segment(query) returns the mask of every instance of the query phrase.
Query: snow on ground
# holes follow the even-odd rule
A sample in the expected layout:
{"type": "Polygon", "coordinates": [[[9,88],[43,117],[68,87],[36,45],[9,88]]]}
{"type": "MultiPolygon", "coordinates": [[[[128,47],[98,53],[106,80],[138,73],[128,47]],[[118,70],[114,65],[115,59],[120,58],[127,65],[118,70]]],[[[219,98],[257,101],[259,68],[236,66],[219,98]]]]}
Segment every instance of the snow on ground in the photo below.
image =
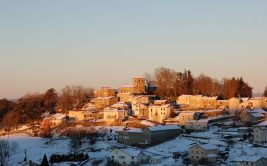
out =
{"type": "MultiPolygon", "coordinates": [[[[25,149],[27,154],[27,159],[37,163],[40,163],[45,153],[47,155],[48,159],[49,159],[51,155],[56,153],[61,154],[65,154],[69,152],[70,152],[69,144],[70,140],[68,139],[59,139],[61,138],[56,139],[54,138],[52,139],[36,137],[31,137],[25,134],[15,134],[11,135],[5,136],[0,137],[1,138],[8,140],[12,143],[12,142],[16,142],[18,146],[16,152],[11,156],[9,165],[14,166],[19,162],[23,161],[25,157],[25,149]],[[50,140],[52,140],[51,143],[50,142],[49,144],[50,140]]],[[[102,159],[107,157],[109,152],[108,149],[112,146],[108,143],[116,143],[116,140],[114,140],[116,133],[116,131],[120,131],[123,130],[123,127],[96,127],[95,129],[99,131],[106,132],[109,134],[105,137],[101,137],[92,147],[98,151],[94,152],[88,152],[88,153],[91,158],[95,158],[97,159],[102,158],[102,159]],[[107,140],[110,139],[109,141],[107,140]]],[[[88,147],[87,145],[82,145],[84,146],[80,149],[84,149],[88,147]]]]}
{"type": "MultiPolygon", "coordinates": [[[[42,159],[44,154],[46,154],[48,158],[55,153],[64,154],[70,152],[69,143],[69,139],[53,139],[50,144],[46,143],[50,141],[48,139],[36,137],[31,137],[25,134],[17,134],[8,136],[1,137],[7,139],[13,142],[17,142],[18,148],[16,152],[10,159],[10,165],[15,166],[17,162],[24,160],[25,155],[24,153],[26,148],[28,160],[31,160],[37,163],[40,163],[42,159]]],[[[210,131],[194,133],[187,135],[181,135],[174,139],[152,147],[145,149],[146,151],[154,153],[159,154],[166,157],[159,166],[164,164],[169,165],[179,165],[183,163],[181,158],[175,161],[172,157],[174,153],[186,153],[190,147],[194,144],[198,142],[203,143],[208,143],[216,146],[220,148],[229,146],[223,140],[219,134],[215,134],[220,129],[217,127],[212,127],[208,130],[210,131]]],[[[96,127],[96,130],[108,133],[104,136],[99,137],[94,145],[85,144],[79,149],[83,152],[87,152],[91,159],[105,159],[108,157],[112,147],[118,146],[115,139],[116,131],[121,131],[124,127],[96,127]]],[[[245,155],[248,156],[263,156],[267,154],[267,148],[255,147],[251,144],[239,141],[230,146],[229,157],[227,163],[234,159],[245,155]]],[[[68,165],[69,163],[64,163],[56,165],[59,166],[68,165]]],[[[104,165],[104,161],[102,164],[104,165]]]]}
{"type": "Polygon", "coordinates": [[[66,140],[55,140],[50,144],[46,144],[48,140],[48,139],[36,137],[31,137],[25,134],[14,134],[16,135],[11,135],[3,137],[1,138],[7,139],[12,142],[16,142],[18,145],[18,147],[15,153],[11,156],[9,165],[16,165],[17,162],[22,161],[25,157],[25,149],[27,154],[27,159],[35,162],[40,163],[45,153],[49,157],[54,153],[65,153],[69,151],[69,149],[68,145],[69,141],[65,139],[66,140]]]}
{"type": "Polygon", "coordinates": [[[254,146],[248,143],[242,142],[238,142],[234,144],[233,147],[230,148],[229,157],[227,161],[228,161],[228,163],[232,160],[233,160],[240,157],[247,156],[257,156],[266,157],[267,152],[267,148],[259,147],[252,147],[254,146]]]}

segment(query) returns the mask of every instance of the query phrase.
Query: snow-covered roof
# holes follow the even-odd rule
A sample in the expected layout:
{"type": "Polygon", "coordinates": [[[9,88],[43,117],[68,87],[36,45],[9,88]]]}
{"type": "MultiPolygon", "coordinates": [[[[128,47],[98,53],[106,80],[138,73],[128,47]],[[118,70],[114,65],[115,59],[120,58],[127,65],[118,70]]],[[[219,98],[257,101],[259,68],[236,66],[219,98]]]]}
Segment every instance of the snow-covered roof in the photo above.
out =
{"type": "Polygon", "coordinates": [[[208,154],[208,156],[207,154],[208,158],[215,158],[219,155],[213,154],[208,154]]]}
{"type": "Polygon", "coordinates": [[[228,100],[218,100],[216,101],[223,102],[228,102],[228,100]]]}
{"type": "Polygon", "coordinates": [[[254,117],[260,118],[265,116],[264,115],[260,113],[252,113],[250,114],[254,117]]]}
{"type": "Polygon", "coordinates": [[[129,107],[126,103],[122,102],[117,102],[119,103],[115,103],[115,104],[110,107],[112,108],[119,108],[128,109],[129,107]]]}
{"type": "Polygon", "coordinates": [[[158,105],[162,105],[167,103],[167,100],[156,100],[155,99],[154,104],[158,105]]]}
{"type": "Polygon", "coordinates": [[[132,85],[124,84],[126,85],[122,85],[121,88],[133,88],[133,86],[132,85]]]}
{"type": "Polygon", "coordinates": [[[133,77],[133,79],[145,79],[145,77],[141,76],[137,76],[133,77]]]}
{"type": "Polygon", "coordinates": [[[144,150],[143,152],[145,155],[146,156],[153,159],[160,160],[164,158],[167,158],[168,156],[160,154],[157,154],[157,153],[144,150]]]}
{"type": "Polygon", "coordinates": [[[149,126],[149,130],[151,131],[155,131],[170,130],[176,130],[181,129],[179,126],[175,125],[168,125],[164,126],[162,125],[158,125],[160,126],[150,127],[149,126]]]}
{"type": "Polygon", "coordinates": [[[145,120],[144,120],[139,123],[147,126],[152,126],[150,127],[156,126],[156,124],[152,122],[145,120]]]}
{"type": "Polygon", "coordinates": [[[201,119],[199,120],[191,120],[185,122],[187,123],[208,123],[209,121],[209,119],[201,119]]]}
{"type": "Polygon", "coordinates": [[[45,117],[49,116],[49,112],[44,112],[46,113],[41,114],[41,117],[45,117]]]}
{"type": "Polygon", "coordinates": [[[179,98],[182,97],[189,97],[193,95],[188,95],[182,94],[184,95],[179,96],[179,98]]]}
{"type": "Polygon", "coordinates": [[[113,107],[108,107],[104,109],[104,112],[127,112],[129,111],[125,109],[111,108],[113,107]]]}
{"type": "Polygon", "coordinates": [[[260,108],[256,108],[258,109],[249,110],[249,112],[254,112],[264,114],[267,112],[260,108]]]}
{"type": "Polygon", "coordinates": [[[255,162],[263,158],[263,157],[256,155],[252,155],[254,156],[243,156],[233,159],[232,162],[242,162],[246,161],[251,162],[255,162]]]}
{"type": "Polygon", "coordinates": [[[142,129],[138,128],[131,128],[130,130],[126,130],[126,132],[138,133],[142,133],[142,129]]]}
{"type": "Polygon", "coordinates": [[[207,96],[203,96],[203,99],[210,100],[217,100],[218,98],[218,96],[213,96],[211,97],[207,96]]]}
{"type": "Polygon", "coordinates": [[[158,105],[154,105],[156,104],[149,106],[149,108],[167,108],[171,105],[170,104],[158,105]]]}
{"type": "Polygon", "coordinates": [[[206,150],[218,150],[218,147],[215,146],[210,144],[196,144],[191,147],[190,148],[190,149],[196,146],[198,146],[206,150]]]}
{"type": "Polygon", "coordinates": [[[246,112],[253,116],[259,118],[264,117],[266,113],[267,112],[262,109],[254,109],[252,110],[246,110],[244,111],[248,111],[246,112]]]}
{"type": "Polygon", "coordinates": [[[66,115],[65,114],[57,113],[53,115],[52,116],[52,117],[58,120],[60,120],[66,117],[66,115]]]}
{"type": "Polygon", "coordinates": [[[241,98],[242,101],[245,102],[249,100],[249,97],[245,98],[241,98]]]}
{"type": "Polygon", "coordinates": [[[266,120],[262,122],[258,124],[256,125],[258,126],[267,126],[267,120],[266,120]]]}
{"type": "Polygon", "coordinates": [[[110,96],[106,97],[99,97],[92,99],[95,100],[100,99],[98,100],[103,99],[101,100],[105,99],[108,99],[115,98],[115,96],[110,96]]]}
{"type": "Polygon", "coordinates": [[[181,111],[179,115],[193,115],[197,112],[191,111],[182,111],[182,113],[181,111]]]}
{"type": "Polygon", "coordinates": [[[136,157],[143,151],[135,148],[133,148],[127,147],[129,148],[121,149],[120,150],[126,153],[131,156],[136,157]]]}
{"type": "Polygon", "coordinates": [[[215,146],[210,144],[200,144],[200,145],[203,149],[210,150],[215,150],[219,148],[215,146]]]}
{"type": "Polygon", "coordinates": [[[265,98],[262,97],[254,97],[249,100],[261,100],[265,98]]]}

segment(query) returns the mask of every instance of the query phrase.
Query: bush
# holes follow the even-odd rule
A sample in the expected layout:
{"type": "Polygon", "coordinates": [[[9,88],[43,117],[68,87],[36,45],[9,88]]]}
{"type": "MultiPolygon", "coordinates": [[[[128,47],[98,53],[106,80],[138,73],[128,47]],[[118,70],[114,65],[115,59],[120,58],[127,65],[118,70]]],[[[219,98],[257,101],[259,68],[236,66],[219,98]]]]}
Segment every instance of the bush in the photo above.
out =
{"type": "Polygon", "coordinates": [[[49,162],[52,163],[68,162],[74,162],[87,160],[89,158],[88,154],[80,153],[71,153],[69,154],[53,154],[50,158],[49,162]]]}

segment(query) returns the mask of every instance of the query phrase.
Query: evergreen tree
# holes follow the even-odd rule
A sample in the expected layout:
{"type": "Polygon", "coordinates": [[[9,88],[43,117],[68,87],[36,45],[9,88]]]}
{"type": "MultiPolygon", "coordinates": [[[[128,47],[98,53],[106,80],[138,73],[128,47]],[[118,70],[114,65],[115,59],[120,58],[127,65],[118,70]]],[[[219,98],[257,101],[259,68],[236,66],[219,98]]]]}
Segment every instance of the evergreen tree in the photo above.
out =
{"type": "Polygon", "coordinates": [[[42,161],[40,166],[49,166],[49,164],[46,154],[45,154],[42,161]]]}
{"type": "Polygon", "coordinates": [[[53,112],[55,111],[56,103],[57,105],[58,96],[55,89],[54,88],[50,88],[52,89],[47,90],[45,94],[44,95],[44,106],[46,110],[50,112],[50,111],[53,112]]]}

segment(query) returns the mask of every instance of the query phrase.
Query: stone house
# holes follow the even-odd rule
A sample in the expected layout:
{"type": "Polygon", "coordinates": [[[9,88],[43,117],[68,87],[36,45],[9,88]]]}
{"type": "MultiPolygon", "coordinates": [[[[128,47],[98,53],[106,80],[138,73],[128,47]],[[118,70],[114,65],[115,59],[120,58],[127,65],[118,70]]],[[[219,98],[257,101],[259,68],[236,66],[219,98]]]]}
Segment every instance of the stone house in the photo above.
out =
{"type": "Polygon", "coordinates": [[[265,119],[266,115],[266,112],[264,110],[260,109],[255,109],[253,110],[243,110],[240,115],[241,121],[241,122],[249,124],[254,124],[261,121],[265,119]]]}
{"type": "Polygon", "coordinates": [[[101,88],[96,90],[95,92],[95,96],[98,97],[105,97],[116,96],[116,90],[114,89],[112,89],[108,87],[103,87],[101,88]]]}
{"type": "Polygon", "coordinates": [[[164,123],[164,119],[165,120],[171,117],[171,116],[174,112],[174,107],[166,100],[156,100],[152,106],[151,104],[148,108],[149,114],[148,112],[149,118],[148,116],[149,120],[155,121],[159,123],[164,123]]]}
{"type": "Polygon", "coordinates": [[[267,98],[265,97],[254,97],[242,102],[242,104],[241,102],[239,108],[240,110],[245,109],[251,109],[262,108],[266,108],[267,106],[267,98]]]}
{"type": "Polygon", "coordinates": [[[99,118],[97,118],[98,116],[98,112],[94,111],[85,111],[79,110],[77,111],[69,111],[68,116],[71,118],[75,118],[73,119],[77,122],[91,120],[95,120],[99,118]]]}
{"type": "Polygon", "coordinates": [[[110,123],[117,121],[115,120],[120,120],[124,119],[128,116],[129,110],[129,106],[126,104],[122,102],[119,102],[109,107],[105,108],[103,113],[104,115],[104,120],[107,122],[112,122],[110,123]]]}
{"type": "Polygon", "coordinates": [[[208,129],[208,125],[209,121],[206,119],[202,119],[200,120],[193,120],[185,122],[185,128],[186,130],[197,131],[207,131],[208,129]]]}
{"type": "Polygon", "coordinates": [[[180,105],[189,109],[211,109],[215,108],[220,107],[217,96],[211,97],[199,95],[182,95],[178,97],[176,103],[180,105]]]}
{"type": "Polygon", "coordinates": [[[125,102],[131,102],[131,98],[135,95],[138,94],[142,94],[146,93],[145,86],[145,79],[142,77],[137,77],[132,79],[132,85],[126,85],[119,88],[119,93],[116,95],[119,97],[120,101],[125,102]]]}
{"type": "Polygon", "coordinates": [[[196,144],[189,148],[189,154],[188,158],[190,159],[192,163],[198,163],[202,160],[204,159],[205,160],[209,163],[215,163],[218,158],[218,156],[219,152],[218,147],[208,144],[196,144]]]}
{"type": "Polygon", "coordinates": [[[178,124],[182,126],[184,126],[187,121],[190,121],[195,120],[199,117],[199,113],[198,112],[190,111],[184,111],[180,112],[177,118],[178,120],[178,124]]]}
{"type": "Polygon", "coordinates": [[[49,115],[43,119],[41,126],[43,126],[45,124],[49,123],[51,128],[53,128],[57,127],[65,122],[66,122],[66,116],[65,114],[57,113],[56,114],[50,115],[49,115]]]}
{"type": "Polygon", "coordinates": [[[110,97],[99,97],[92,99],[91,104],[92,102],[97,110],[101,110],[114,104],[118,102],[118,97],[112,96],[108,96],[110,97]]]}
{"type": "Polygon", "coordinates": [[[148,113],[148,109],[149,105],[153,103],[156,98],[156,96],[152,95],[137,95],[139,96],[134,96],[131,100],[132,109],[133,111],[133,115],[135,115],[139,117],[142,117],[147,119],[149,118],[148,113]]]}

